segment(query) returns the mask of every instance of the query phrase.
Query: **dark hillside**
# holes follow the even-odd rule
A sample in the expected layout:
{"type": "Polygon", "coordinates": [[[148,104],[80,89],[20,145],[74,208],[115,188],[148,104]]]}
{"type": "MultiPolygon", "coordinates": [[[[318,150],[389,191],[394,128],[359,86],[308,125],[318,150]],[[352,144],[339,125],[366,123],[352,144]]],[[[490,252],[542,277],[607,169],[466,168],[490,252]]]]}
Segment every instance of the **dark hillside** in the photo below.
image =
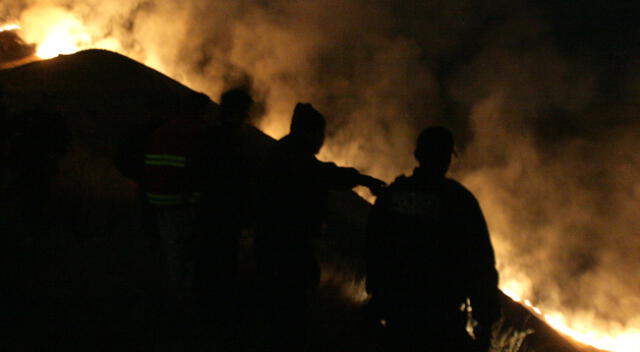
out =
{"type": "Polygon", "coordinates": [[[99,157],[109,156],[113,149],[115,140],[126,128],[151,118],[166,118],[176,113],[181,99],[193,91],[174,80],[150,68],[119,54],[103,50],[89,50],[70,55],[62,55],[54,59],[39,61],[15,68],[0,71],[0,84],[6,95],[10,110],[19,111],[28,108],[42,108],[51,109],[64,115],[68,120],[74,137],[73,142],[89,149],[99,157]]]}

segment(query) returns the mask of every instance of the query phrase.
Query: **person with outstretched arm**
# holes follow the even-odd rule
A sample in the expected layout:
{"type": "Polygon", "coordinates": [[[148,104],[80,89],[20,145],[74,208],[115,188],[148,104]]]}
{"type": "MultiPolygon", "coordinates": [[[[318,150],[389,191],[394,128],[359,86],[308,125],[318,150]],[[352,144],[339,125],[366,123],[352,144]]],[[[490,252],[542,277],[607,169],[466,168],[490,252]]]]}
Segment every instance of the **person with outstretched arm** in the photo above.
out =
{"type": "Polygon", "coordinates": [[[303,350],[306,343],[306,318],[309,294],[318,286],[320,273],[311,240],[321,231],[327,212],[327,199],[329,190],[348,190],[358,185],[366,186],[375,194],[379,194],[385,185],[384,181],[362,174],[351,167],[339,167],[333,163],[319,161],[316,156],[323,144],[325,136],[325,118],[310,104],[298,103],[294,110],[289,134],[278,141],[267,157],[262,169],[259,188],[260,219],[257,230],[255,246],[257,262],[263,284],[262,293],[270,328],[275,330],[268,334],[268,350],[277,351],[303,350]]]}

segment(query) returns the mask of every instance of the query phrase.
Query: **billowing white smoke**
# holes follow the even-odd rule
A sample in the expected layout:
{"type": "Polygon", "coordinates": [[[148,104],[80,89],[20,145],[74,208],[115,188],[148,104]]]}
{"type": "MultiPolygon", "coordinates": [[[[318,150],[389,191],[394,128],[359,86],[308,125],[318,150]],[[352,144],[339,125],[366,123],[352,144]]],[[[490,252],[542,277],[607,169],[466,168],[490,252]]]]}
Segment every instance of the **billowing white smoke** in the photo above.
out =
{"type": "Polygon", "coordinates": [[[640,99],[638,72],[628,80],[619,99],[601,100],[598,89],[600,77],[587,51],[571,57],[555,47],[551,29],[534,11],[519,1],[366,1],[362,0],[274,1],[48,0],[13,1],[0,3],[0,22],[21,22],[25,39],[39,43],[61,20],[68,24],[67,32],[82,32],[73,43],[80,48],[99,46],[121,52],[216,98],[223,89],[239,84],[250,85],[266,110],[258,126],[276,138],[287,133],[290,114],[296,101],[310,101],[329,117],[329,136],[321,157],[356,167],[388,181],[414,167],[412,152],[415,137],[422,127],[437,122],[452,126],[460,137],[461,156],[453,168],[453,174],[477,194],[490,225],[504,284],[546,309],[559,311],[582,320],[592,316],[598,329],[640,326],[639,214],[640,188],[640,158],[637,153],[638,127],[633,110],[624,108],[626,102],[640,99]]]}

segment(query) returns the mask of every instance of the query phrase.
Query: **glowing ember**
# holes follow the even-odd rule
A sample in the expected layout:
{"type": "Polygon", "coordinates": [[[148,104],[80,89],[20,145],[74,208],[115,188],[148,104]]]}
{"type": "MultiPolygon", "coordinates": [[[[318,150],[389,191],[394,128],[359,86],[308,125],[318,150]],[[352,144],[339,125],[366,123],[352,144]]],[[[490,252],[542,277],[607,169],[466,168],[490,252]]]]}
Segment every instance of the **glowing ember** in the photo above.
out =
{"type": "Polygon", "coordinates": [[[8,25],[4,25],[0,26],[0,32],[16,30],[19,30],[21,27],[19,25],[15,24],[6,24],[8,25]]]}

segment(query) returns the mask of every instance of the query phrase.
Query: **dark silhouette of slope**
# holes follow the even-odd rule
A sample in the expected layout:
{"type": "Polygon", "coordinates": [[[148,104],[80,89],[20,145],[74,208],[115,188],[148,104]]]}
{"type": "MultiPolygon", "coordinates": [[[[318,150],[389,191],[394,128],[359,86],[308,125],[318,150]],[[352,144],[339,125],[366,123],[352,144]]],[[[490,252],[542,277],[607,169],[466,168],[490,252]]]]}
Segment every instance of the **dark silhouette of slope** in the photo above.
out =
{"type": "Polygon", "coordinates": [[[124,56],[104,50],[88,50],[71,55],[65,55],[52,59],[35,62],[15,68],[0,71],[0,84],[5,92],[10,109],[19,110],[28,106],[32,107],[53,109],[67,117],[74,138],[73,142],[89,148],[99,156],[108,156],[113,150],[114,142],[124,129],[150,118],[167,118],[176,112],[181,98],[194,91],[174,80],[154,70],[124,56]]]}

